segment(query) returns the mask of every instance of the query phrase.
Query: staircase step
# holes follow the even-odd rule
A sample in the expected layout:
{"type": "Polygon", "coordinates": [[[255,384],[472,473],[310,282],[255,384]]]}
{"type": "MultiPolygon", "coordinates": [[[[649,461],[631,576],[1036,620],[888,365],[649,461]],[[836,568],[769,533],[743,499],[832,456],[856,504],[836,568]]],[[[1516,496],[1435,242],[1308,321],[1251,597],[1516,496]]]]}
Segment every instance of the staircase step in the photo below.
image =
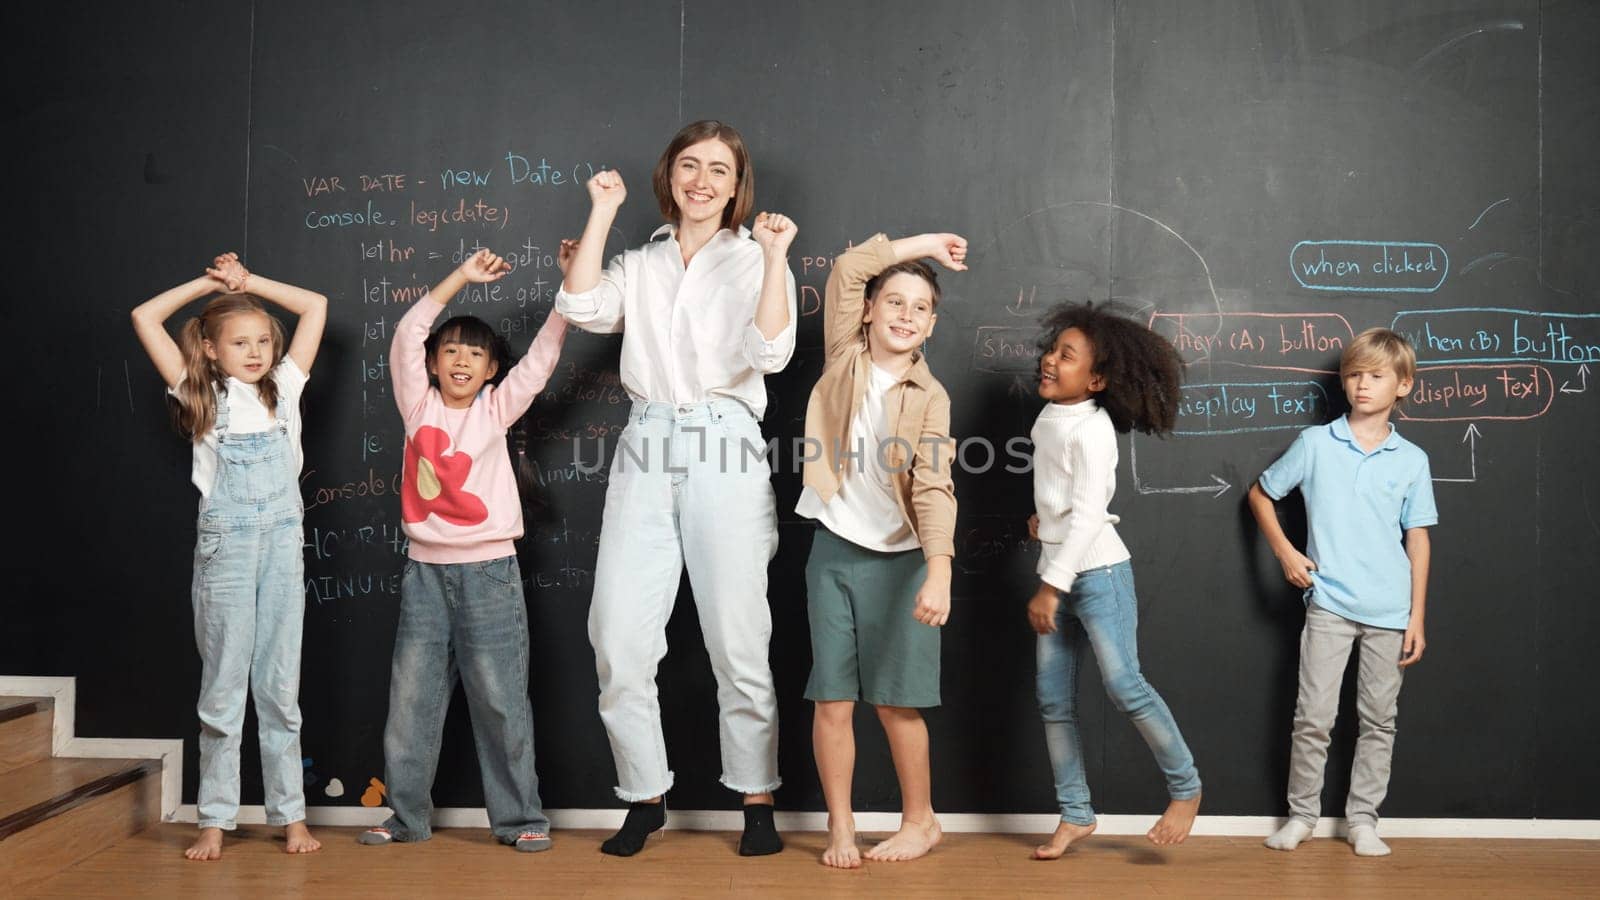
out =
{"type": "Polygon", "coordinates": [[[55,758],[35,762],[0,775],[0,868],[16,886],[51,875],[160,819],[160,764],[158,760],[55,758]]]}
{"type": "Polygon", "coordinates": [[[0,773],[9,772],[51,756],[54,707],[54,699],[47,697],[20,697],[0,696],[0,773]]]}

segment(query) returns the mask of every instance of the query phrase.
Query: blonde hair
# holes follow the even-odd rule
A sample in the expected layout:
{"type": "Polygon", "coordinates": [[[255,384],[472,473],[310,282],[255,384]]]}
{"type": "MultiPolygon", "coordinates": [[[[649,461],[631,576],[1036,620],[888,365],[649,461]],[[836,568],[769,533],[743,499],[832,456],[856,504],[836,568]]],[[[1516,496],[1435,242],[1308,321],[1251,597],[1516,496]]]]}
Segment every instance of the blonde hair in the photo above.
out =
{"type": "Polygon", "coordinates": [[[184,360],[184,373],[174,391],[171,411],[174,427],[192,442],[199,443],[214,425],[217,411],[216,396],[227,391],[227,376],[205,352],[205,341],[217,342],[224,322],[229,316],[255,312],[267,317],[272,337],[272,358],[266,374],[256,384],[262,404],[268,409],[275,409],[280,398],[273,371],[286,353],[286,339],[281,323],[268,313],[260,301],[249,294],[222,294],[209,301],[199,314],[186,322],[180,332],[177,341],[184,360]]]}
{"type": "Polygon", "coordinates": [[[682,214],[671,192],[671,171],[678,155],[691,145],[713,138],[718,139],[730,149],[735,160],[736,170],[736,184],[734,196],[722,212],[721,227],[736,230],[754,210],[754,177],[753,168],[745,142],[739,132],[730,125],[716,120],[701,120],[685,126],[671,140],[658,161],[652,176],[652,185],[664,220],[677,224],[682,214]]]}
{"type": "Polygon", "coordinates": [[[1412,347],[1405,337],[1389,329],[1376,327],[1361,332],[1342,353],[1340,361],[1340,378],[1354,371],[1371,371],[1383,368],[1391,368],[1401,382],[1414,380],[1416,369],[1416,357],[1412,347]]]}

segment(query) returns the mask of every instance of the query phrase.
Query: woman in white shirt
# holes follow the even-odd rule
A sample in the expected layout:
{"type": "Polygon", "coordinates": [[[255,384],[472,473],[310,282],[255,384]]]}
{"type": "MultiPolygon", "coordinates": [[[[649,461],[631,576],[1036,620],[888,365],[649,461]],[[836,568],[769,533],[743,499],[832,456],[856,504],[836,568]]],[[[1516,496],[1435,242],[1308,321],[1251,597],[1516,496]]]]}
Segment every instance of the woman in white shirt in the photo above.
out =
{"type": "Polygon", "coordinates": [[[632,856],[664,822],[663,795],[671,786],[654,675],[667,649],[664,631],[686,566],[705,642],[718,684],[723,785],[745,795],[744,855],[775,853],[783,847],[772,822],[772,792],[777,786],[777,708],[768,658],[772,622],[766,596],[767,566],[777,547],[775,501],[759,421],[766,407],[765,374],[782,370],[794,352],[797,292],[785,258],[797,228],[785,215],[760,213],[751,232],[741,225],[754,209],[754,175],[740,134],[725,123],[700,120],[675,135],[655,167],[652,184],[666,224],[642,247],[626,251],[601,268],[605,238],[627,193],[619,172],[602,170],[587,183],[593,207],[580,240],[562,242],[564,281],[555,306],[573,325],[595,333],[622,332],[621,381],[634,403],[610,472],[589,623],[601,690],[599,710],[611,741],[618,777],[617,795],[631,804],[623,828],[601,846],[610,855],[632,856]]]}

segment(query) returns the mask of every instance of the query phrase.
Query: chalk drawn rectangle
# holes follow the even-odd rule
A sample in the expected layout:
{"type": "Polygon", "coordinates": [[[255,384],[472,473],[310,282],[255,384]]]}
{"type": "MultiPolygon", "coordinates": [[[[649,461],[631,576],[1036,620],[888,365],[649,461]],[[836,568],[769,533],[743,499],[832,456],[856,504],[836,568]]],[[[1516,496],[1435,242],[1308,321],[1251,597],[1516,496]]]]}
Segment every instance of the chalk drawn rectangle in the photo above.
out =
{"type": "Polygon", "coordinates": [[[1171,434],[1185,436],[1206,436],[1286,430],[1297,430],[1326,421],[1329,408],[1326,392],[1319,383],[1311,381],[1288,382],[1187,384],[1183,386],[1180,399],[1179,425],[1171,434]],[[1296,407],[1292,413],[1296,418],[1262,424],[1223,428],[1190,429],[1182,427],[1185,416],[1183,410],[1192,395],[1199,393],[1210,394],[1210,399],[1220,400],[1225,408],[1230,400],[1248,399],[1258,406],[1261,401],[1271,399],[1272,392],[1278,389],[1292,389],[1295,396],[1280,390],[1281,399],[1274,402],[1288,402],[1296,407]]]}
{"type": "Polygon", "coordinates": [[[1410,421],[1456,422],[1461,421],[1516,421],[1536,418],[1548,412],[1557,390],[1552,373],[1541,365],[1459,365],[1419,367],[1412,390],[1405,403],[1395,406],[1399,418],[1410,421]],[[1509,379],[1513,372],[1519,373],[1515,383],[1525,388],[1531,383],[1535,390],[1515,397],[1509,384],[1494,385],[1504,373],[1509,379]],[[1472,393],[1471,388],[1479,386],[1485,389],[1484,399],[1477,404],[1451,405],[1472,393]],[[1443,396],[1446,390],[1453,391],[1453,396],[1443,396]],[[1438,409],[1442,414],[1432,414],[1438,409]]]}
{"type": "Polygon", "coordinates": [[[1465,307],[1434,310],[1408,310],[1397,313],[1390,327],[1408,338],[1414,346],[1419,363],[1520,363],[1575,364],[1600,363],[1600,313],[1562,313],[1488,307],[1465,307]],[[1473,321],[1445,327],[1440,323],[1452,319],[1473,321]]]}
{"type": "Polygon", "coordinates": [[[971,367],[973,371],[1001,374],[1032,374],[1037,370],[1039,354],[1037,347],[1038,329],[1029,327],[981,326],[975,330],[975,341],[971,367]]]}
{"type": "Polygon", "coordinates": [[[1338,240],[1299,241],[1290,249],[1289,262],[1290,273],[1301,287],[1312,290],[1346,293],[1429,293],[1439,290],[1449,271],[1448,253],[1438,244],[1425,242],[1338,240]],[[1382,278],[1407,279],[1399,283],[1381,282],[1382,278]],[[1345,278],[1348,272],[1351,281],[1328,281],[1323,278],[1345,278]],[[1331,250],[1339,257],[1331,261],[1326,257],[1331,250]],[[1415,263],[1410,259],[1413,252],[1419,257],[1415,263]]]}
{"type": "Polygon", "coordinates": [[[1244,368],[1307,373],[1337,373],[1338,356],[1353,338],[1351,326],[1343,316],[1333,313],[1267,313],[1243,312],[1190,314],[1157,312],[1150,317],[1149,327],[1173,344],[1187,363],[1227,364],[1244,368]]]}

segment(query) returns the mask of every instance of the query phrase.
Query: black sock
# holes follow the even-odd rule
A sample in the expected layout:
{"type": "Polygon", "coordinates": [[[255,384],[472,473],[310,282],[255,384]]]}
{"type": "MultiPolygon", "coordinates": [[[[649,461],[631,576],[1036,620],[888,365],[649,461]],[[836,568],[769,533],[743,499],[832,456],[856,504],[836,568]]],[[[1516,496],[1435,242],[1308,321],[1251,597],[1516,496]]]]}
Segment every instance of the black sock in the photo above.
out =
{"type": "Polygon", "coordinates": [[[625,857],[634,855],[642,849],[648,835],[663,827],[665,808],[663,800],[655,803],[631,803],[622,826],[616,834],[602,843],[600,848],[603,853],[625,857]]]}
{"type": "Polygon", "coordinates": [[[743,807],[745,823],[739,846],[739,854],[743,856],[757,856],[774,854],[783,850],[783,843],[775,827],[774,818],[774,808],[772,804],[750,804],[743,807]]]}

